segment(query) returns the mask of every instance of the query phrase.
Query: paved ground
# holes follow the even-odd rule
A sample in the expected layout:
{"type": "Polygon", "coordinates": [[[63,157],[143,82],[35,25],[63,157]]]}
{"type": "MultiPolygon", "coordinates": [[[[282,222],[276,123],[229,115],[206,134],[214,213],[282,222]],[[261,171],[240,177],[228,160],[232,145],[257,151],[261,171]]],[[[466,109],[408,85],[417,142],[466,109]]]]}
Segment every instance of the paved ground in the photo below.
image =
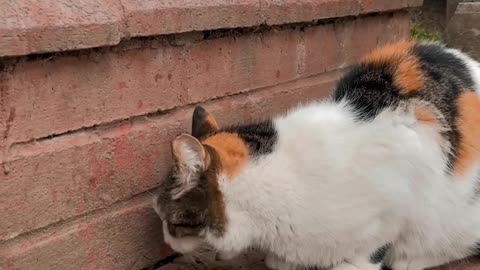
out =
{"type": "Polygon", "coordinates": [[[148,270],[221,270],[268,270],[263,263],[264,255],[258,253],[254,251],[247,252],[239,257],[227,262],[220,262],[215,260],[215,253],[210,249],[205,247],[201,250],[191,255],[185,256],[173,256],[162,261],[148,270]]]}
{"type": "MultiPolygon", "coordinates": [[[[214,252],[208,248],[204,248],[192,255],[184,256],[176,255],[160,262],[157,265],[145,270],[268,270],[263,263],[264,255],[251,251],[237,258],[227,262],[222,262],[216,261],[214,252]]],[[[433,270],[480,270],[480,258],[469,258],[464,260],[440,267],[433,270]]]]}

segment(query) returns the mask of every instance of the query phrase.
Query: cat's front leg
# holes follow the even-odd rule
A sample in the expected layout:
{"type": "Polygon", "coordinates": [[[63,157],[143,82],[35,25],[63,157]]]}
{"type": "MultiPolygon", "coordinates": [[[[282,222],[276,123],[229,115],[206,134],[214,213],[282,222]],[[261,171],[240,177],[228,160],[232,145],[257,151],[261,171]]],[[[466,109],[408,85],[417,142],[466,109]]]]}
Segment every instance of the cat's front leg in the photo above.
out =
{"type": "Polygon", "coordinates": [[[302,268],[298,266],[290,263],[289,263],[275,255],[275,254],[270,253],[266,256],[265,261],[265,263],[268,268],[274,270],[298,270],[302,268]]]}

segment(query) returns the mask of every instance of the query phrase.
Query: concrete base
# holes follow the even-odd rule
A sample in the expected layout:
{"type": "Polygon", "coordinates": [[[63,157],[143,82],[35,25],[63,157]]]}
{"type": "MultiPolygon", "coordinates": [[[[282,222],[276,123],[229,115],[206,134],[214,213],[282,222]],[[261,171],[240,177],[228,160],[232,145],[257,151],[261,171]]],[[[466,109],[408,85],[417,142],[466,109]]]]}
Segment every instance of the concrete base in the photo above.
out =
{"type": "Polygon", "coordinates": [[[472,2],[468,3],[459,3],[455,12],[448,23],[446,33],[447,41],[448,45],[462,50],[468,53],[473,57],[480,61],[480,2],[472,2]]]}

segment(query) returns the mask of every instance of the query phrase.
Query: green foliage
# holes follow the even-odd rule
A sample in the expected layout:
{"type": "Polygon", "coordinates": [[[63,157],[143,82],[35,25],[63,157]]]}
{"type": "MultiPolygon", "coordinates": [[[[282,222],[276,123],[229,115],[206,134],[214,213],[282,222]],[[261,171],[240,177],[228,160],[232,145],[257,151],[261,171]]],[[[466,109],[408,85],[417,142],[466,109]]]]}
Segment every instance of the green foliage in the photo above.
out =
{"type": "Polygon", "coordinates": [[[421,41],[437,41],[441,42],[443,39],[441,33],[437,32],[429,32],[421,25],[417,23],[414,23],[410,31],[411,38],[414,40],[421,41]]]}

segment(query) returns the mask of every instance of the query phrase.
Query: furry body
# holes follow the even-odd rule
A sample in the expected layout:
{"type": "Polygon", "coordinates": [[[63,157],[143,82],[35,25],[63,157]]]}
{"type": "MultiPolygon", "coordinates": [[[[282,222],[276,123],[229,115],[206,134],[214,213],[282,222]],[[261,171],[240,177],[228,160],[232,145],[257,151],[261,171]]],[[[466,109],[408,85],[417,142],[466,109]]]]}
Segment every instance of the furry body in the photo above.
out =
{"type": "Polygon", "coordinates": [[[189,252],[204,240],[228,257],[233,256],[250,247],[257,247],[269,253],[266,262],[269,267],[282,270],[313,266],[338,270],[391,268],[395,270],[419,270],[473,255],[480,244],[480,99],[480,64],[460,52],[434,44],[418,44],[402,42],[381,48],[369,55],[341,79],[330,99],[297,108],[282,116],[258,124],[220,129],[213,118],[201,108],[194,113],[192,138],[180,137],[172,144],[176,163],[171,177],[165,181],[154,205],[164,222],[165,240],[180,252],[189,252]]]}

